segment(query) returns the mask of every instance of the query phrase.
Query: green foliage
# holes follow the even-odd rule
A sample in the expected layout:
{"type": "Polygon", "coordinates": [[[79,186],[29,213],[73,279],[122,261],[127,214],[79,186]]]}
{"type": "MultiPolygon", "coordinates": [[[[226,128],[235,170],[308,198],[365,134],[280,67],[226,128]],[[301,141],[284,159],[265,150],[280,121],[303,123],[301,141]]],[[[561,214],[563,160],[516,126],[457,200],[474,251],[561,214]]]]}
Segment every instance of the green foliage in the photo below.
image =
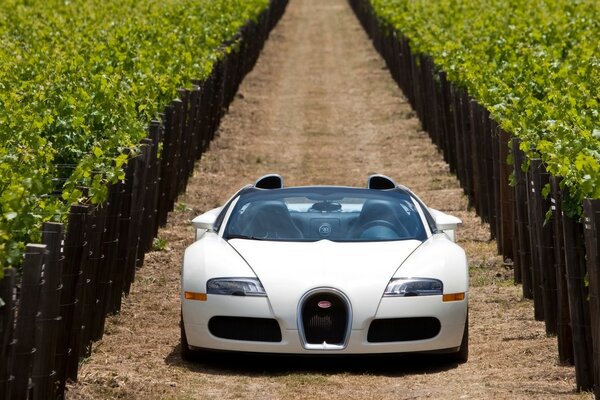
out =
{"type": "Polygon", "coordinates": [[[183,212],[192,211],[192,209],[188,207],[186,203],[180,202],[176,204],[175,209],[178,212],[183,212]]]}
{"type": "Polygon", "coordinates": [[[163,251],[168,250],[167,242],[165,239],[159,238],[154,238],[153,241],[152,246],[152,250],[155,251],[163,251]]]}
{"type": "Polygon", "coordinates": [[[211,72],[213,64],[229,50],[220,45],[235,35],[248,20],[255,20],[268,4],[268,0],[3,0],[0,4],[0,277],[3,266],[20,264],[24,243],[39,240],[38,230],[42,222],[63,219],[68,206],[85,197],[96,204],[106,196],[106,183],[124,179],[123,166],[127,159],[126,149],[134,153],[136,145],[145,135],[147,125],[176,95],[177,88],[189,85],[192,78],[205,78],[211,72]],[[80,188],[90,188],[85,195],[80,188]]]}
{"type": "Polygon", "coordinates": [[[486,107],[505,130],[522,139],[522,148],[530,158],[541,158],[550,173],[563,178],[562,183],[570,191],[565,210],[572,216],[580,216],[582,200],[586,198],[600,198],[600,5],[596,0],[536,0],[528,1],[506,0],[370,0],[381,22],[392,26],[408,38],[414,51],[431,55],[439,67],[448,73],[449,78],[458,85],[465,87],[478,102],[486,107]]]}

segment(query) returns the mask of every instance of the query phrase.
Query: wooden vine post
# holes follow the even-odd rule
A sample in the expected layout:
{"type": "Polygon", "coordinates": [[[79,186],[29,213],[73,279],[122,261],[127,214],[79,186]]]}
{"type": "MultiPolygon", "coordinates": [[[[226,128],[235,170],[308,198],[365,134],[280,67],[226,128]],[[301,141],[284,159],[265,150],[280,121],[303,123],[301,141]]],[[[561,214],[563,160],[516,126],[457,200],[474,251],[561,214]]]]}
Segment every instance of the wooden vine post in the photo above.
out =
{"type": "Polygon", "coordinates": [[[585,199],[584,203],[585,231],[587,267],[589,282],[589,301],[591,324],[591,329],[593,353],[592,358],[593,362],[594,392],[597,399],[600,399],[600,243],[598,240],[598,234],[600,230],[600,199],[585,199]]]}

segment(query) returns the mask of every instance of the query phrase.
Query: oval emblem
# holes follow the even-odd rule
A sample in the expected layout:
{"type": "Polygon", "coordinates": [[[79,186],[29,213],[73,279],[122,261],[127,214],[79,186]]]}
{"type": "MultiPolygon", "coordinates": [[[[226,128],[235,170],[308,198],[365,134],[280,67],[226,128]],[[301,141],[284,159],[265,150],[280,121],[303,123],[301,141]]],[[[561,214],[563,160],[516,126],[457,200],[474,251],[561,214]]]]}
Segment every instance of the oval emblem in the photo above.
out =
{"type": "Polygon", "coordinates": [[[323,236],[328,236],[331,232],[332,229],[330,224],[326,223],[323,223],[319,228],[319,233],[323,236]]]}
{"type": "Polygon", "coordinates": [[[326,309],[330,308],[332,305],[332,303],[328,301],[324,300],[323,301],[319,301],[317,305],[318,305],[319,308],[326,309]]]}

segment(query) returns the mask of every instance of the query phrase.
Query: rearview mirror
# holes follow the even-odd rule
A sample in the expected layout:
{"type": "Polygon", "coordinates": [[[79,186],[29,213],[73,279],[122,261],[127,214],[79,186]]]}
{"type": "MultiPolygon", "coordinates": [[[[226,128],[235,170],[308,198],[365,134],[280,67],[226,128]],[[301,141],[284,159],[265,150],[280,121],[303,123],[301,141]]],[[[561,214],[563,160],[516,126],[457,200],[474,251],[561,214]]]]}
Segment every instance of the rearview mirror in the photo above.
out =
{"type": "Polygon", "coordinates": [[[196,240],[200,239],[207,231],[213,231],[216,220],[222,209],[222,206],[208,211],[196,217],[192,220],[192,224],[196,231],[196,240]]]}
{"type": "Polygon", "coordinates": [[[455,232],[458,225],[463,222],[458,218],[448,214],[446,214],[438,210],[432,209],[430,208],[429,210],[435,221],[436,227],[438,232],[442,232],[446,234],[452,241],[455,241],[455,232]]]}

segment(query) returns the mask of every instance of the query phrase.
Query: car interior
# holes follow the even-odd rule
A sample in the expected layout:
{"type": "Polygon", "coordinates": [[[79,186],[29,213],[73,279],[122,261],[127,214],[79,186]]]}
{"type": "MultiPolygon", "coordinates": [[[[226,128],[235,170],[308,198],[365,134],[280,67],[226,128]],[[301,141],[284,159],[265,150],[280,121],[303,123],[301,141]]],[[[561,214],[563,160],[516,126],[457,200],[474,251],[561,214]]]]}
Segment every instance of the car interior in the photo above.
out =
{"type": "Polygon", "coordinates": [[[289,205],[283,200],[269,200],[253,202],[239,209],[239,215],[232,218],[229,233],[236,237],[243,236],[254,239],[315,241],[325,239],[336,241],[374,241],[415,239],[422,240],[426,237],[419,217],[415,210],[401,203],[397,204],[381,199],[367,199],[362,206],[354,205],[347,211],[339,202],[316,202],[307,208],[300,209],[289,205]]]}

